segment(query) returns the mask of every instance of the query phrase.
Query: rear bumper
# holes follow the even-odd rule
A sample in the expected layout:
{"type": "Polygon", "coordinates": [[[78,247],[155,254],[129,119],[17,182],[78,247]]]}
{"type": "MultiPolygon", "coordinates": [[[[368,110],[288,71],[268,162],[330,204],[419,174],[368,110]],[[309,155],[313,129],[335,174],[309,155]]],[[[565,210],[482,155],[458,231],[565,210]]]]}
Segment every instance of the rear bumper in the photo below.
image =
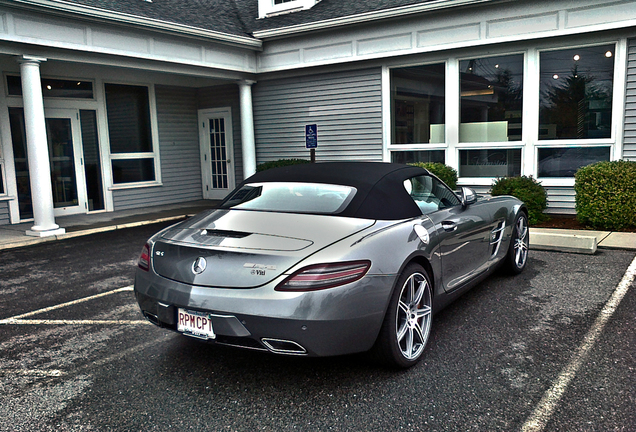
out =
{"type": "Polygon", "coordinates": [[[368,276],[354,283],[331,289],[301,293],[275,292],[272,285],[251,289],[223,289],[195,287],[169,280],[150,272],[138,270],[135,280],[135,294],[142,312],[152,323],[176,331],[177,309],[182,308],[209,313],[217,337],[213,342],[247,348],[266,350],[278,353],[314,356],[332,356],[367,351],[372,347],[380,330],[394,278],[389,276],[368,276]]]}

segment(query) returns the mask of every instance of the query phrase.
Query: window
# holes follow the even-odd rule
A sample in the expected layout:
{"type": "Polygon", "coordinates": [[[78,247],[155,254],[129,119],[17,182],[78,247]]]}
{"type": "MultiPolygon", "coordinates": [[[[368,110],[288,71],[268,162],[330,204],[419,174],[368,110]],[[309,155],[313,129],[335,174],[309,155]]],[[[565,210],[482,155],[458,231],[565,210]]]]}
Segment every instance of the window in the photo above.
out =
{"type": "Polygon", "coordinates": [[[93,110],[80,110],[80,117],[85,176],[89,211],[102,210],[105,208],[103,196],[103,191],[101,170],[102,168],[98,138],[97,121],[97,113],[93,110]]]}
{"type": "Polygon", "coordinates": [[[113,184],[118,184],[156,181],[156,153],[153,145],[150,114],[149,95],[147,87],[115,84],[105,84],[106,101],[112,170],[113,174],[113,184]]]}
{"type": "Polygon", "coordinates": [[[498,142],[521,141],[522,113],[523,74],[523,54],[466,60],[460,61],[460,95],[461,117],[459,131],[459,142],[498,142]]]}
{"type": "Polygon", "coordinates": [[[615,44],[599,46],[576,48],[544,52],[540,54],[540,115],[539,140],[567,139],[588,139],[611,138],[612,100],[615,44]]]}
{"type": "Polygon", "coordinates": [[[4,160],[2,151],[2,147],[0,144],[0,195],[2,195],[6,194],[5,184],[4,179],[4,170],[5,172],[4,165],[4,160]]]}
{"type": "Polygon", "coordinates": [[[20,220],[28,219],[33,217],[33,213],[29,172],[27,156],[26,133],[23,108],[13,107],[9,107],[9,113],[10,127],[12,139],[13,155],[17,190],[20,220]]]}
{"type": "Polygon", "coordinates": [[[458,198],[446,185],[432,176],[424,175],[411,178],[404,181],[404,187],[421,210],[423,214],[428,214],[438,210],[455,206],[461,204],[458,198]]]}
{"type": "Polygon", "coordinates": [[[279,182],[257,183],[245,185],[231,196],[220,207],[226,209],[269,211],[296,213],[325,214],[335,214],[343,211],[353,198],[357,190],[353,187],[337,185],[310,183],[279,182]]]}
{"type": "Polygon", "coordinates": [[[392,105],[392,144],[418,144],[445,143],[445,64],[435,64],[414,67],[396,68],[391,71],[392,105]]]}
{"type": "Polygon", "coordinates": [[[573,177],[577,170],[581,167],[601,161],[610,161],[610,147],[560,147],[556,148],[538,148],[538,177],[573,177]]]}
{"type": "Polygon", "coordinates": [[[459,165],[459,177],[483,177],[488,178],[521,176],[521,149],[475,149],[473,150],[460,150],[459,153],[460,160],[459,165]]]}
{"type": "Polygon", "coordinates": [[[425,163],[432,162],[445,164],[445,150],[430,150],[428,151],[395,151],[391,153],[392,162],[407,164],[421,162],[425,163]]]}
{"type": "Polygon", "coordinates": [[[281,14],[299,11],[311,8],[321,0],[258,0],[259,18],[264,18],[281,14]]]}
{"type": "MultiPolygon", "coordinates": [[[[75,80],[69,80],[41,78],[42,90],[43,98],[62,98],[85,99],[93,99],[93,83],[89,81],[75,80]]],[[[22,85],[20,76],[10,75],[6,77],[7,81],[7,88],[9,96],[22,96],[22,85]]]]}

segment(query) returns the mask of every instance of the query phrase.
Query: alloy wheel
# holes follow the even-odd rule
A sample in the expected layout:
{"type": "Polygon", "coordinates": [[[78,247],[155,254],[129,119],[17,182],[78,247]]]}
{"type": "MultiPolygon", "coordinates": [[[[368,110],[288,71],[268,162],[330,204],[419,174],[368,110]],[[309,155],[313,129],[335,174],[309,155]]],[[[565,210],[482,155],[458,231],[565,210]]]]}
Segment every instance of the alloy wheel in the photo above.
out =
{"type": "Polygon", "coordinates": [[[396,319],[396,333],[398,346],[403,357],[408,360],[415,360],[420,356],[426,344],[431,328],[432,311],[431,292],[429,284],[425,276],[420,273],[413,273],[407,279],[401,289],[397,310],[396,319]]]}
{"type": "Polygon", "coordinates": [[[516,237],[514,240],[514,255],[515,265],[519,268],[523,268],[526,262],[528,254],[528,227],[527,222],[525,217],[519,217],[516,224],[516,237]]]}

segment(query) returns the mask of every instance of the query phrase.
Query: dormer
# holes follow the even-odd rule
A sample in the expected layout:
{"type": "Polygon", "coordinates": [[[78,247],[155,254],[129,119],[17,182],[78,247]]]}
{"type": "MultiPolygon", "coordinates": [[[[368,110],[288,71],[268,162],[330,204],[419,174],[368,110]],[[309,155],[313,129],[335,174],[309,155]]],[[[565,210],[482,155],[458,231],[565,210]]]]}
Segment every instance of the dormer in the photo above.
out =
{"type": "Polygon", "coordinates": [[[259,18],[265,18],[278,15],[295,12],[311,8],[321,0],[258,0],[259,18]]]}

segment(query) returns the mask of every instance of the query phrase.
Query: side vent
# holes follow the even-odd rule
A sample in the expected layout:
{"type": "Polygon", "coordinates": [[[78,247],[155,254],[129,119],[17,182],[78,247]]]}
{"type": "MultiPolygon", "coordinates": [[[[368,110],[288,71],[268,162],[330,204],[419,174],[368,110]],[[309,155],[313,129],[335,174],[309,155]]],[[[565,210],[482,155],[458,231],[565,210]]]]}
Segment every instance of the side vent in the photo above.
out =
{"type": "Polygon", "coordinates": [[[493,230],[490,235],[491,256],[490,259],[492,259],[496,257],[499,251],[499,249],[503,239],[504,231],[506,225],[504,219],[498,223],[498,225],[493,230]]]}

